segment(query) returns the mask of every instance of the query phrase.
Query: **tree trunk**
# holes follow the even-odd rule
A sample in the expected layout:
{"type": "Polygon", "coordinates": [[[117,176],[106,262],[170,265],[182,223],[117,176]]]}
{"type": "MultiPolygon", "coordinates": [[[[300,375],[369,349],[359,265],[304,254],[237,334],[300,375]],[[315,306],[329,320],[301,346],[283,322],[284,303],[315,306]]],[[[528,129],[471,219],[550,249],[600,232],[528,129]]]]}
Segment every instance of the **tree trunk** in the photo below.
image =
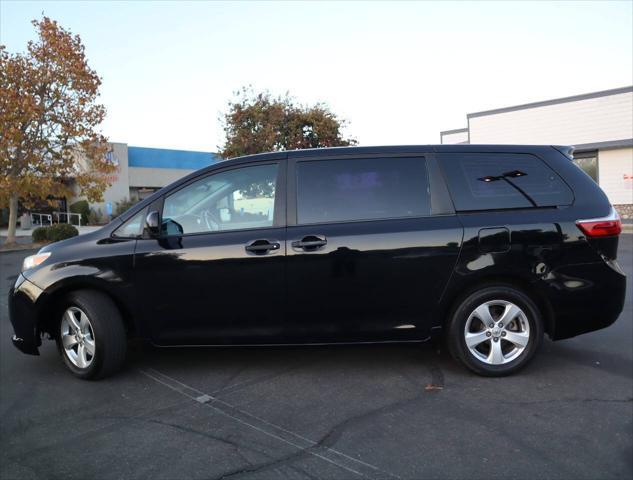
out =
{"type": "Polygon", "coordinates": [[[8,227],[7,244],[15,243],[16,239],[16,232],[18,209],[18,196],[17,192],[13,192],[10,196],[9,205],[9,216],[8,227]]]}

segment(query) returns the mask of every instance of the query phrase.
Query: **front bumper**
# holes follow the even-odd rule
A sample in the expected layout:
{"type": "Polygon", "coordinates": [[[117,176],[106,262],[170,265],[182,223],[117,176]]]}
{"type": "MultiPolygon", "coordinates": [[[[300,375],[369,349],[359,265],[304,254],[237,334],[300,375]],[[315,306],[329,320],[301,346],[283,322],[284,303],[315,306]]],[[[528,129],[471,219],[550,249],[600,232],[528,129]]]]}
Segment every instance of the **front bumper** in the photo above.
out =
{"type": "Polygon", "coordinates": [[[38,347],[41,345],[41,338],[38,331],[38,321],[39,316],[38,305],[38,300],[43,291],[20,274],[14,285],[9,292],[9,317],[15,333],[12,338],[13,345],[25,354],[39,355],[38,347]]]}
{"type": "Polygon", "coordinates": [[[12,335],[12,342],[15,347],[22,352],[26,354],[35,355],[39,355],[38,345],[41,345],[41,339],[37,338],[40,343],[36,344],[32,341],[29,342],[24,340],[23,338],[17,337],[17,335],[12,335]]]}

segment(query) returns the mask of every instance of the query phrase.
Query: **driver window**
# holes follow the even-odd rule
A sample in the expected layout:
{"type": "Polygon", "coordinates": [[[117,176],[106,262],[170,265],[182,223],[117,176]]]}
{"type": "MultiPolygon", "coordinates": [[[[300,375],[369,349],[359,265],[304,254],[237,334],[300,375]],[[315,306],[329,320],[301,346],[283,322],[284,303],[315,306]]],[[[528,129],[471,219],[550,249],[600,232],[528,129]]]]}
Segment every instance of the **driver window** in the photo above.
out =
{"type": "Polygon", "coordinates": [[[207,176],[166,197],[163,207],[161,232],[165,236],[230,230],[236,230],[271,227],[273,223],[275,192],[278,164],[267,164],[240,168],[207,176]]]}

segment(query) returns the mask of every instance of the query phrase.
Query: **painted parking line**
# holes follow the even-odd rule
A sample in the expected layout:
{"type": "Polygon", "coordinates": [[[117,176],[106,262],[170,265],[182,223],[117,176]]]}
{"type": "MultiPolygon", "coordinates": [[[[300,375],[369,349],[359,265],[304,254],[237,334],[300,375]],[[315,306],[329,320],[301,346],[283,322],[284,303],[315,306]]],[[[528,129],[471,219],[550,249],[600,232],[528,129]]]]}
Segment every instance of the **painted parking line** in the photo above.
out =
{"type": "Polygon", "coordinates": [[[357,476],[373,479],[400,479],[397,475],[384,471],[373,465],[350,456],[333,448],[321,445],[317,442],[240,409],[229,403],[181,382],[152,368],[140,370],[143,375],[168,388],[184,396],[213,410],[214,412],[229,418],[249,428],[295,448],[301,453],[308,454],[334,465],[357,476]]]}

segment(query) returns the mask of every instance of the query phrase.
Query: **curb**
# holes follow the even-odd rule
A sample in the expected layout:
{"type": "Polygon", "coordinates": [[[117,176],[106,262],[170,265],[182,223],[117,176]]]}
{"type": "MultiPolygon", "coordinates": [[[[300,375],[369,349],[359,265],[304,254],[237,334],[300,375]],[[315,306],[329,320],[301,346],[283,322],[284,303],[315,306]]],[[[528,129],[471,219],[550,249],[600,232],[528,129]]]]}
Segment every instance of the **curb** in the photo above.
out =
{"type": "Polygon", "coordinates": [[[33,251],[37,251],[42,246],[34,246],[36,247],[30,246],[26,246],[28,247],[20,248],[0,249],[0,255],[4,254],[5,253],[11,253],[23,251],[24,252],[33,251]]]}
{"type": "Polygon", "coordinates": [[[19,251],[37,250],[43,247],[47,243],[29,243],[27,244],[18,244],[10,248],[3,248],[3,244],[0,244],[0,254],[5,253],[9,253],[19,251]]]}

